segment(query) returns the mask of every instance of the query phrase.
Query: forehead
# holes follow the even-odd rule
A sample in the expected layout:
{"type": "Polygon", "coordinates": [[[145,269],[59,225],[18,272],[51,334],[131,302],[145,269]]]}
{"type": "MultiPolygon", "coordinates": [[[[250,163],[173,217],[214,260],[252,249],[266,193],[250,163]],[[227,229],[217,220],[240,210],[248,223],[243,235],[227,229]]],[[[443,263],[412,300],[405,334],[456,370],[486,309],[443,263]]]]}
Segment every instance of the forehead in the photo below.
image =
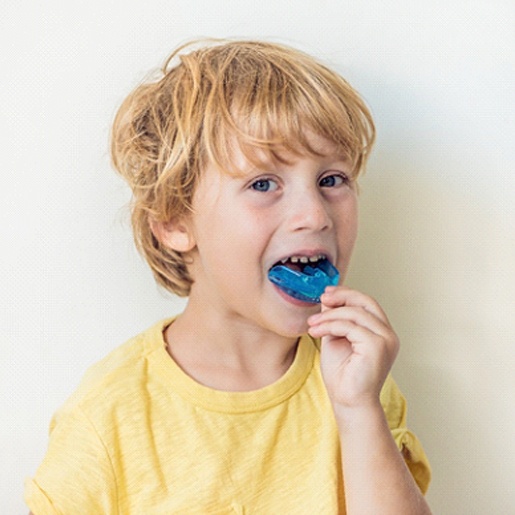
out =
{"type": "Polygon", "coordinates": [[[348,167],[352,167],[352,159],[342,148],[335,143],[313,132],[306,132],[303,144],[290,142],[284,145],[253,145],[246,142],[240,142],[235,138],[231,138],[228,152],[229,162],[225,163],[218,167],[222,173],[235,176],[244,175],[253,170],[288,167],[300,159],[308,157],[313,158],[318,158],[324,161],[337,162],[344,164],[348,167]]]}

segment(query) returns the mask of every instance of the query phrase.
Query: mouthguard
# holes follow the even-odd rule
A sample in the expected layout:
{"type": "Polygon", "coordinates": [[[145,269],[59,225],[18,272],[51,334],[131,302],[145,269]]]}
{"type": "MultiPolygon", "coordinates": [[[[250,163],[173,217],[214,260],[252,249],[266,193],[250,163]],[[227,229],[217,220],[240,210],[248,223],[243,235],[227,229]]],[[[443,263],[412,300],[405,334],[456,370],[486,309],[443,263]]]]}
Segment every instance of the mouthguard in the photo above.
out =
{"type": "Polygon", "coordinates": [[[276,265],[269,270],[268,275],[269,280],[283,291],[292,297],[305,302],[314,303],[320,303],[320,297],[328,286],[337,286],[339,279],[339,271],[326,259],[325,259],[313,265],[306,265],[302,271],[293,270],[284,265],[276,265]]]}

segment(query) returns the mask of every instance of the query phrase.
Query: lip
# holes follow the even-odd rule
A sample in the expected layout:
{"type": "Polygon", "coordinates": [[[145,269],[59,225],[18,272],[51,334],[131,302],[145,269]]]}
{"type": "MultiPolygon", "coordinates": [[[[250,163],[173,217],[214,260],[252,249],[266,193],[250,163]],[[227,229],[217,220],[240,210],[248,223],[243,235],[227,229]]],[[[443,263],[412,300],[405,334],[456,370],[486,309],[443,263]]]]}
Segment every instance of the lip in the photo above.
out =
{"type": "Polygon", "coordinates": [[[289,295],[274,284],[272,284],[272,285],[279,296],[289,303],[291,304],[299,307],[310,308],[319,306],[319,304],[315,303],[308,302],[297,299],[289,295]]]}

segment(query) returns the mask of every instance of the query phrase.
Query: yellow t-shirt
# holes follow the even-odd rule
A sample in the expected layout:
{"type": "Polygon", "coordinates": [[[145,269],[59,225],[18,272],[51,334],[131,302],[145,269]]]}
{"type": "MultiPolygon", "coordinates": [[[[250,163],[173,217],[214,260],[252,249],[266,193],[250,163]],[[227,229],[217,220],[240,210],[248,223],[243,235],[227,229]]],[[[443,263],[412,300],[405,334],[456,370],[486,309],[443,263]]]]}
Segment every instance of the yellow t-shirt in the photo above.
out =
{"type": "MultiPolygon", "coordinates": [[[[77,390],[52,420],[48,451],[34,478],[25,482],[25,501],[35,515],[166,514],[335,514],[344,512],[343,484],[337,430],[331,407],[321,376],[317,343],[307,336],[301,338],[294,361],[287,373],[273,384],[253,392],[223,392],[202,386],[185,374],[166,352],[162,331],[171,320],[164,320],[121,346],[89,370],[77,390]]],[[[429,464],[420,443],[406,427],[405,401],[392,379],[388,378],[380,396],[392,433],[422,491],[426,491],[430,478],[429,464]]]]}

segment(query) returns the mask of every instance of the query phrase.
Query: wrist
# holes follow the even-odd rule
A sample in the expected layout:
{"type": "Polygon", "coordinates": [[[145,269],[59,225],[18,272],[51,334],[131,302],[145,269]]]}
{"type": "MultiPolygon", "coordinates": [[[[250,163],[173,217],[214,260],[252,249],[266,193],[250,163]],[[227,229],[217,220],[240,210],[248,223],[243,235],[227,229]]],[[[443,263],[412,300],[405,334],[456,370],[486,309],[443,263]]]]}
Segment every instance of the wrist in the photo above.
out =
{"type": "Polygon", "coordinates": [[[333,405],[336,422],[339,429],[340,433],[371,431],[376,431],[384,426],[387,428],[387,420],[382,406],[379,399],[369,401],[369,402],[351,406],[333,405]]]}

